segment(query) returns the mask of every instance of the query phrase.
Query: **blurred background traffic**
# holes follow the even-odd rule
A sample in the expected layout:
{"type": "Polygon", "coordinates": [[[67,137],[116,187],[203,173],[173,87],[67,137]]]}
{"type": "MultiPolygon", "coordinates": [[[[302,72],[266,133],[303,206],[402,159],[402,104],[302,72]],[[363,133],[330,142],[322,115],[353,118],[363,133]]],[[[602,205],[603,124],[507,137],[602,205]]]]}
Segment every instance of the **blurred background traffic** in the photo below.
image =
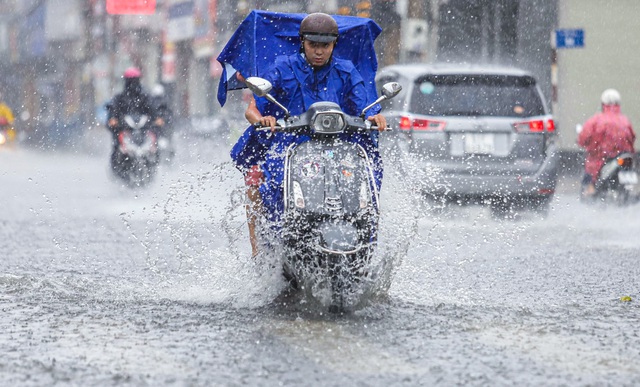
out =
{"type": "Polygon", "coordinates": [[[376,43],[379,66],[412,62],[460,62],[514,66],[531,72],[535,77],[554,115],[560,150],[566,155],[578,154],[575,128],[599,108],[599,94],[606,88],[617,88],[623,96],[623,108],[633,123],[640,122],[637,68],[640,64],[638,35],[640,28],[635,17],[640,11],[640,2],[632,0],[604,1],[588,0],[372,0],[233,0],[0,0],[0,92],[16,117],[15,126],[25,142],[55,147],[72,145],[86,130],[103,124],[106,117],[105,105],[122,86],[122,72],[135,65],[143,70],[142,82],[150,90],[154,84],[163,84],[177,120],[205,134],[230,129],[219,120],[242,116],[242,92],[235,93],[222,110],[215,98],[222,68],[215,58],[239,24],[251,9],[304,13],[316,11],[373,18],[384,30],[376,43]]]}

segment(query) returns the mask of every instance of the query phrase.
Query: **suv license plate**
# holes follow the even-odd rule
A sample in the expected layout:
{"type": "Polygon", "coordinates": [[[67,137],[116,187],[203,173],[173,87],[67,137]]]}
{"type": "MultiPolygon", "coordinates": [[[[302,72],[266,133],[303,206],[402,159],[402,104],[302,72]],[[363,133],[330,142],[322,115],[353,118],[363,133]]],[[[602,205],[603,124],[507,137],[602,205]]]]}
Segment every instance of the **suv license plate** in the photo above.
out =
{"type": "Polygon", "coordinates": [[[638,177],[636,172],[634,171],[619,171],[618,175],[618,179],[621,184],[626,185],[634,185],[638,183],[638,177]]]}
{"type": "Polygon", "coordinates": [[[464,136],[464,145],[465,153],[482,154],[493,154],[495,150],[494,143],[494,134],[466,133],[464,136]]]}

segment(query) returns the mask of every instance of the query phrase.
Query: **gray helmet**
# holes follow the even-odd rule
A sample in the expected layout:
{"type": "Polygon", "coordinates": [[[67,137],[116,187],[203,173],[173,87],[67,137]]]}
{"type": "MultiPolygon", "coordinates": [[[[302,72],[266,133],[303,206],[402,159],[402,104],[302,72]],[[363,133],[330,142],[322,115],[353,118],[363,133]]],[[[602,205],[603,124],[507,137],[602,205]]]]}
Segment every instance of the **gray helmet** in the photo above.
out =
{"type": "Polygon", "coordinates": [[[299,34],[301,38],[309,41],[327,43],[336,41],[339,35],[337,22],[330,15],[323,13],[311,13],[302,20],[300,27],[299,34]]]}

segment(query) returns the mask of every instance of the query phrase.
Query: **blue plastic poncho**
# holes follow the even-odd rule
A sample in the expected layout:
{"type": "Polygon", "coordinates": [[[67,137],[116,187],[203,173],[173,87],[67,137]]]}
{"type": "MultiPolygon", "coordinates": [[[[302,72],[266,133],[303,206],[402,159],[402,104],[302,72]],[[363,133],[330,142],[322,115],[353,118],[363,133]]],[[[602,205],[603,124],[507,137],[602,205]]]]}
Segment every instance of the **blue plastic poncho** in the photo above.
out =
{"type": "MultiPolygon", "coordinates": [[[[314,102],[325,100],[338,103],[348,114],[355,115],[377,98],[374,80],[377,64],[372,42],[381,30],[372,20],[352,17],[336,17],[341,35],[330,65],[315,71],[308,64],[298,51],[301,45],[298,36],[299,24],[305,15],[279,14],[255,11],[242,23],[218,59],[225,64],[225,75],[221,80],[218,98],[224,103],[227,89],[242,87],[232,74],[239,70],[244,76],[260,76],[269,80],[274,84],[273,95],[288,108],[293,115],[301,114],[314,102]],[[256,37],[255,31],[266,29],[264,37],[256,37]],[[278,27],[271,31],[278,20],[278,27]],[[258,61],[256,57],[266,59],[258,61]],[[360,70],[364,69],[364,76],[360,70]]],[[[282,155],[287,146],[293,142],[305,141],[304,137],[281,133],[257,132],[250,126],[232,149],[231,155],[238,168],[246,169],[257,163],[263,163],[266,181],[260,188],[267,213],[276,217],[282,211],[281,185],[283,177],[282,155]]],[[[377,132],[370,136],[361,134],[345,135],[345,140],[361,143],[373,155],[376,173],[376,182],[380,188],[382,169],[377,150],[377,132]]],[[[262,98],[257,98],[258,108],[265,115],[281,116],[283,112],[262,98]]],[[[380,106],[376,106],[369,114],[377,113],[380,106]]]]}
{"type": "MultiPolygon", "coordinates": [[[[300,47],[300,40],[298,35],[300,23],[307,14],[277,13],[273,12],[254,10],[243,21],[219,55],[217,59],[223,66],[223,70],[218,89],[218,100],[222,106],[226,101],[227,91],[246,87],[235,78],[237,70],[245,77],[254,76],[263,77],[268,68],[275,62],[276,57],[283,55],[290,55],[298,52],[300,47]]],[[[371,19],[357,17],[333,15],[339,27],[339,42],[334,52],[334,56],[351,61],[366,81],[366,86],[369,92],[376,94],[374,79],[377,69],[377,62],[374,46],[374,41],[381,32],[381,28],[371,19]]]]}

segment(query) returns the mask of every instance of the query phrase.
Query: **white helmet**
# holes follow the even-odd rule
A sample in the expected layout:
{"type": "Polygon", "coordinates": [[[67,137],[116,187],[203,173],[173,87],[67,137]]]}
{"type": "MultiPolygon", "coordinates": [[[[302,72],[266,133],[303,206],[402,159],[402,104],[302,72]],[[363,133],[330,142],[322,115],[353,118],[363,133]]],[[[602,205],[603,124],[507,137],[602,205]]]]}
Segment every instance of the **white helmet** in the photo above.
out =
{"type": "Polygon", "coordinates": [[[608,89],[603,92],[601,96],[601,100],[602,104],[607,105],[620,105],[621,98],[619,93],[617,90],[613,89],[608,89]]]}
{"type": "Polygon", "coordinates": [[[152,87],[151,94],[151,95],[155,97],[159,97],[164,96],[165,91],[163,86],[160,84],[156,84],[152,87]]]}

